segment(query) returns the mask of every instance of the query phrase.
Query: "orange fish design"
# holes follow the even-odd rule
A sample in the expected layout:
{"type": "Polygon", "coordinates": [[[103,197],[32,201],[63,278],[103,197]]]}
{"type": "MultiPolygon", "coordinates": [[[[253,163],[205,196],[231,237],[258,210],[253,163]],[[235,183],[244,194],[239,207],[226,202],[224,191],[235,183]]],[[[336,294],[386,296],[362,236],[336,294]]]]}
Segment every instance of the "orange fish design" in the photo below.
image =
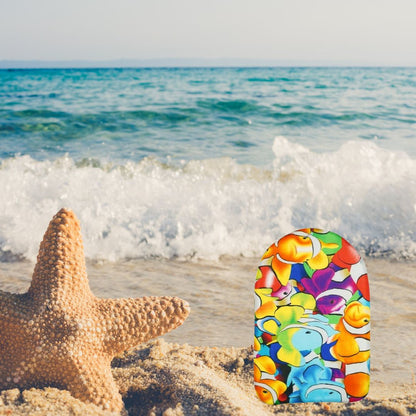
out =
{"type": "Polygon", "coordinates": [[[344,381],[346,390],[349,395],[358,398],[362,398],[368,393],[369,387],[369,368],[368,361],[370,357],[370,311],[369,307],[362,305],[359,301],[354,301],[349,304],[344,312],[344,316],[337,325],[336,329],[340,332],[333,337],[336,342],[332,349],[333,356],[345,364],[345,379],[344,381]]]}
{"type": "Polygon", "coordinates": [[[328,257],[322,250],[322,248],[335,248],[339,245],[332,243],[325,243],[321,241],[316,237],[310,233],[313,231],[321,231],[313,229],[303,229],[294,232],[283,237],[276,243],[270,246],[263,256],[262,260],[272,257],[271,265],[278,278],[282,285],[286,286],[289,280],[292,266],[294,264],[307,262],[311,268],[316,270],[326,268],[329,263],[328,257]]]}
{"type": "Polygon", "coordinates": [[[277,369],[276,365],[270,357],[262,356],[254,359],[254,385],[257,394],[262,401],[269,404],[275,404],[288,399],[284,393],[287,388],[286,384],[282,381],[278,379],[279,375],[275,375],[277,369]]]}

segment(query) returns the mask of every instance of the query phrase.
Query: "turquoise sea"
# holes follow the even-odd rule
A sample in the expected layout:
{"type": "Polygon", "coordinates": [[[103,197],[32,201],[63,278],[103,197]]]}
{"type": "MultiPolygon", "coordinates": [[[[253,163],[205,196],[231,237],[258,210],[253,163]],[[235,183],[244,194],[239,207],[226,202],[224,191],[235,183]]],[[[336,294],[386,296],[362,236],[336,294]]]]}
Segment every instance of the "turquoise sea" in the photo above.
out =
{"type": "Polygon", "coordinates": [[[0,70],[0,252],[3,260],[18,258],[34,259],[40,239],[50,218],[62,206],[72,207],[82,222],[87,256],[92,259],[118,260],[128,258],[192,258],[215,259],[221,256],[258,256],[271,241],[295,228],[312,226],[331,229],[344,235],[368,255],[416,258],[416,68],[140,68],[136,69],[66,69],[0,70]]]}

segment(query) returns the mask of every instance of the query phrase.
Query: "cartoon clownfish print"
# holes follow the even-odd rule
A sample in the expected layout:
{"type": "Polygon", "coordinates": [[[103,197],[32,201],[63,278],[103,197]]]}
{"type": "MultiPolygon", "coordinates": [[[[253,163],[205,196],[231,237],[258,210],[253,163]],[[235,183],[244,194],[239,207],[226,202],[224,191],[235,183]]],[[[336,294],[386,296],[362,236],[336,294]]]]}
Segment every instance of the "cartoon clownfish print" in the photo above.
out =
{"type": "Polygon", "coordinates": [[[326,243],[320,240],[315,236],[311,234],[314,229],[303,229],[294,232],[283,237],[275,243],[271,245],[265,253],[263,259],[272,257],[271,265],[281,284],[285,286],[289,280],[292,266],[294,264],[307,263],[309,267],[315,270],[323,269],[327,267],[329,263],[328,257],[322,249],[327,248],[334,249],[339,246],[334,243],[326,243]]]}
{"type": "Polygon", "coordinates": [[[333,338],[336,342],[332,349],[333,356],[344,363],[345,378],[344,382],[347,393],[351,396],[357,398],[362,398],[368,393],[369,387],[369,369],[370,347],[370,308],[357,301],[349,303],[344,312],[344,316],[337,325],[336,330],[340,331],[333,338]]]}
{"type": "Polygon", "coordinates": [[[287,400],[287,398],[284,394],[287,388],[286,384],[280,378],[276,365],[270,357],[264,356],[254,359],[254,385],[257,394],[262,401],[269,404],[275,404],[287,400]]]}

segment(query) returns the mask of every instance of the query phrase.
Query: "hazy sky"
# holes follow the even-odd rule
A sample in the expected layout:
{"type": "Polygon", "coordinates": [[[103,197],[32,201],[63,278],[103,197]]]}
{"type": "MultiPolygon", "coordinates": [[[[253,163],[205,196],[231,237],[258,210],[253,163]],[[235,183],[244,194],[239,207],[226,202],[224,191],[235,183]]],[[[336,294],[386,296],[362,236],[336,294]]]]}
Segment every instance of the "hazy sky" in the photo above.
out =
{"type": "Polygon", "coordinates": [[[0,60],[69,60],[74,59],[91,60],[169,58],[239,58],[263,60],[320,62],[327,61],[360,64],[416,65],[416,0],[167,0],[0,0],[0,60]]]}

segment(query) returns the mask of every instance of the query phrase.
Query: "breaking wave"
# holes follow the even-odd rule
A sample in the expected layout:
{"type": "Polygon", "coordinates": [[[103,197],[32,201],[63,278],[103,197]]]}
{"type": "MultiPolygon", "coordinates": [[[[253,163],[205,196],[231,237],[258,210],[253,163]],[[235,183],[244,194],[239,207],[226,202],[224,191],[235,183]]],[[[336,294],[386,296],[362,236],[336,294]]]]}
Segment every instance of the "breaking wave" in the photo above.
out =
{"type": "Polygon", "coordinates": [[[68,156],[52,161],[38,161],[26,156],[4,159],[0,166],[0,248],[3,258],[17,256],[35,259],[39,243],[50,219],[63,206],[73,209],[80,220],[87,258],[114,261],[127,258],[139,258],[147,256],[214,259],[224,255],[260,256],[269,244],[281,236],[297,228],[314,227],[332,230],[344,236],[363,253],[374,256],[385,256],[416,259],[416,161],[405,153],[386,150],[368,141],[352,141],[345,143],[335,152],[316,153],[283,137],[277,137],[273,143],[274,161],[272,167],[264,168],[240,164],[230,158],[187,161],[178,165],[162,163],[156,159],[146,158],[138,162],[128,161],[121,165],[106,164],[98,160],[75,161],[68,156]]]}

